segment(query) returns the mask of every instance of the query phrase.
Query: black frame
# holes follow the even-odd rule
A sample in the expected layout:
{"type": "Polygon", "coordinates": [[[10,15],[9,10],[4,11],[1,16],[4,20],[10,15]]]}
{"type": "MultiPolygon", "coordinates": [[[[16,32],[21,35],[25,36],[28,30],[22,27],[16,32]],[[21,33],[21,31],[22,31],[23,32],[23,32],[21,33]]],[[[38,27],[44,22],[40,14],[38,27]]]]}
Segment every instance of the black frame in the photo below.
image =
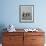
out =
{"type": "Polygon", "coordinates": [[[19,22],[24,23],[33,23],[34,22],[34,5],[19,5],[19,22]],[[24,6],[28,6],[32,7],[33,15],[32,14],[33,17],[32,18],[33,20],[28,22],[27,20],[27,22],[21,21],[21,11],[22,13],[21,8],[22,6],[26,7],[24,6]]]}

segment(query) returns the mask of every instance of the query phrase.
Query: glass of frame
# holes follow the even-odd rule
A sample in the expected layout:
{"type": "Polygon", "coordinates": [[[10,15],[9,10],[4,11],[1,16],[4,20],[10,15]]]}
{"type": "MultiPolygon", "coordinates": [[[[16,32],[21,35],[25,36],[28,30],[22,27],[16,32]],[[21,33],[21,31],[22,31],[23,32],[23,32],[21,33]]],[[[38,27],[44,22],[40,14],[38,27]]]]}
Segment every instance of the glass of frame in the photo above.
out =
{"type": "Polygon", "coordinates": [[[32,22],[30,23],[34,22],[34,5],[19,5],[19,21],[23,23],[29,23],[32,22]]]}

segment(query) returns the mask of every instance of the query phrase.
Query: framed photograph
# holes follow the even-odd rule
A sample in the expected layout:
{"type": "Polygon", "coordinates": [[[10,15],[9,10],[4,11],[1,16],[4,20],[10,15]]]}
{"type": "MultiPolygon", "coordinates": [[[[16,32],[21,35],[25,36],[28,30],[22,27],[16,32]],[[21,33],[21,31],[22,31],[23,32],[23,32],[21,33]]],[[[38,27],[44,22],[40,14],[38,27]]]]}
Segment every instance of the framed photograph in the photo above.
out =
{"type": "Polygon", "coordinates": [[[30,23],[34,22],[34,5],[20,5],[19,8],[19,21],[23,23],[30,23]]]}

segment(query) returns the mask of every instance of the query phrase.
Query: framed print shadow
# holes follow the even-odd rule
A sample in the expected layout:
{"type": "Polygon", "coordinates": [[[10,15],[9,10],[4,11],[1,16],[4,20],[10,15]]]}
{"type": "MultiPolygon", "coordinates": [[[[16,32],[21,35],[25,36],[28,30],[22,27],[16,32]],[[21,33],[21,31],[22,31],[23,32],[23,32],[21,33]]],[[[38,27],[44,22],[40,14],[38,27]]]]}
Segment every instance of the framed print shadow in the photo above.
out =
{"type": "Polygon", "coordinates": [[[30,23],[34,22],[34,5],[19,5],[19,21],[23,23],[30,23]]]}

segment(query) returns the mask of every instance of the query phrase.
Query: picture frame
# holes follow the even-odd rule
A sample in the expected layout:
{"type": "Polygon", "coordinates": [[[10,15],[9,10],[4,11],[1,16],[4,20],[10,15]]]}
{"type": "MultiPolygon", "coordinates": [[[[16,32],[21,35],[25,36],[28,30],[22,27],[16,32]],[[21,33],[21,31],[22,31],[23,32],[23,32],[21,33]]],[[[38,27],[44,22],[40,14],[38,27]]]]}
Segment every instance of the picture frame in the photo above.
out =
{"type": "Polygon", "coordinates": [[[34,21],[34,5],[19,5],[19,21],[23,23],[33,23],[34,21]]]}

